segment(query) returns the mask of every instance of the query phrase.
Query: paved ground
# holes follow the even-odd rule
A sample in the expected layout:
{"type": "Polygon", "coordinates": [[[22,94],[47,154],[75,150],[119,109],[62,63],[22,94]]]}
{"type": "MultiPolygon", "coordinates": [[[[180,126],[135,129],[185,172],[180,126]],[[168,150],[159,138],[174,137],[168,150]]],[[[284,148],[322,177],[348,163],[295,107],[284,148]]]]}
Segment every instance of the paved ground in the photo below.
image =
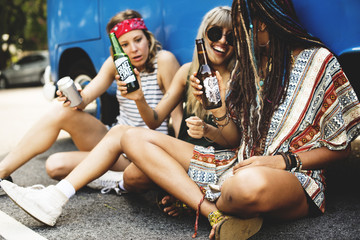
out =
{"type": "MultiPolygon", "coordinates": [[[[104,195],[84,187],[65,207],[63,213],[55,227],[45,227],[27,215],[15,205],[6,196],[0,197],[0,210],[47,239],[159,239],[190,239],[193,232],[194,217],[188,217],[180,219],[167,217],[158,210],[155,201],[156,192],[150,192],[146,194],[118,196],[112,194],[104,195]]],[[[327,210],[325,214],[319,217],[302,219],[288,223],[265,222],[262,230],[251,239],[360,239],[360,197],[358,172],[360,171],[360,158],[359,141],[353,143],[353,151],[350,158],[329,167],[327,201],[327,210]]],[[[0,90],[0,160],[17,143],[24,132],[52,105],[43,98],[40,87],[0,90]]],[[[64,133],[51,149],[35,158],[12,175],[16,183],[23,186],[38,184],[48,185],[57,183],[47,176],[44,169],[44,163],[47,157],[54,152],[71,150],[75,149],[73,143],[64,133]]],[[[198,239],[207,239],[210,228],[205,218],[200,218],[198,239]]],[[[0,225],[0,240],[2,234],[0,225]]]]}

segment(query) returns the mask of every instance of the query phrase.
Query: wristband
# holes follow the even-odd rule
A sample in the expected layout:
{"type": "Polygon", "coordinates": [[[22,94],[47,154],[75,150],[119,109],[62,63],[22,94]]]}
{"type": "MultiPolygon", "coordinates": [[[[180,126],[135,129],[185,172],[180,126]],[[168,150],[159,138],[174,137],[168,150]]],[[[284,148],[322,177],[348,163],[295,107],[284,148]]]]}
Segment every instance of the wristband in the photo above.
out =
{"type": "Polygon", "coordinates": [[[282,152],[280,152],[279,155],[281,155],[283,158],[286,166],[285,170],[290,170],[291,168],[290,162],[288,157],[286,153],[282,152]]]}
{"type": "Polygon", "coordinates": [[[212,115],[216,122],[217,121],[221,121],[225,120],[228,116],[228,112],[226,110],[226,112],[223,116],[219,117],[220,118],[213,116],[215,115],[212,115]]]}

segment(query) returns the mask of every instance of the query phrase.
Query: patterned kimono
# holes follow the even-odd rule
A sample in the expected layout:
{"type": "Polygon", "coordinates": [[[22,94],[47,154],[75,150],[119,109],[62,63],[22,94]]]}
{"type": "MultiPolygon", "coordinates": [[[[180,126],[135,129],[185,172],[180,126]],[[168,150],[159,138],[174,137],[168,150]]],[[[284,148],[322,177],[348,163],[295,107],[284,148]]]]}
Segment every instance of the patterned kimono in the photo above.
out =
{"type": "MultiPolygon", "coordinates": [[[[273,115],[266,139],[264,155],[274,155],[280,152],[292,152],[297,153],[325,146],[331,150],[344,150],[360,132],[360,104],[354,91],[333,54],[324,48],[313,48],[303,50],[298,56],[290,75],[290,80],[286,98],[273,115]]],[[[234,165],[242,161],[246,161],[243,156],[249,157],[250,149],[246,148],[243,141],[237,149],[216,151],[212,147],[206,148],[195,146],[188,173],[195,182],[206,191],[206,198],[211,201],[215,201],[221,194],[220,187],[224,181],[232,175],[234,165]]],[[[323,213],[325,209],[325,197],[324,193],[325,187],[324,171],[320,169],[292,172],[298,179],[308,195],[323,213]]]]}

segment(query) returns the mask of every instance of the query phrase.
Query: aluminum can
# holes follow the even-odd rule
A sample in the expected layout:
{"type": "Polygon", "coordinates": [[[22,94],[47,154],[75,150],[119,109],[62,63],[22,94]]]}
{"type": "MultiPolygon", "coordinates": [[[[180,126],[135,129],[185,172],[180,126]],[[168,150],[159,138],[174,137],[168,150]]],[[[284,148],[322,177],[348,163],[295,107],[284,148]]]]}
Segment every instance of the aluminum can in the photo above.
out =
{"type": "Polygon", "coordinates": [[[74,107],[79,105],[82,101],[82,98],[75,85],[73,80],[69,77],[67,76],[62,78],[57,82],[58,88],[67,98],[67,99],[71,102],[70,107],[74,107]]]}

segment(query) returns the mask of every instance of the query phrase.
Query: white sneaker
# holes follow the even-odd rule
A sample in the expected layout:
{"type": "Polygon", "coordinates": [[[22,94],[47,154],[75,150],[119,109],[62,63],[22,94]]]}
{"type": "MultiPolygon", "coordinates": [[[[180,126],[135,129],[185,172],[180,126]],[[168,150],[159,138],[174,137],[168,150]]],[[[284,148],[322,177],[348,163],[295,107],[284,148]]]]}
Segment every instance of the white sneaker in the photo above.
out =
{"type": "MultiPolygon", "coordinates": [[[[5,195],[6,195],[5,191],[2,189],[1,184],[0,187],[0,196],[5,195]]],[[[10,175],[9,177],[8,177],[4,179],[0,179],[0,182],[4,180],[6,180],[12,182],[12,179],[10,175]]]]}
{"type": "Polygon", "coordinates": [[[54,226],[58,217],[59,217],[62,212],[62,207],[67,203],[68,199],[60,190],[53,185],[51,185],[43,189],[39,189],[25,188],[17,186],[17,185],[6,180],[0,181],[0,185],[6,193],[17,205],[34,218],[39,221],[45,224],[50,226],[54,226]]]}
{"type": "Polygon", "coordinates": [[[98,190],[101,190],[101,193],[104,194],[108,193],[112,190],[113,190],[117,193],[116,194],[120,195],[127,192],[119,188],[119,183],[123,178],[123,172],[117,171],[113,171],[109,170],[104,174],[100,177],[87,184],[87,187],[98,190]]]}

